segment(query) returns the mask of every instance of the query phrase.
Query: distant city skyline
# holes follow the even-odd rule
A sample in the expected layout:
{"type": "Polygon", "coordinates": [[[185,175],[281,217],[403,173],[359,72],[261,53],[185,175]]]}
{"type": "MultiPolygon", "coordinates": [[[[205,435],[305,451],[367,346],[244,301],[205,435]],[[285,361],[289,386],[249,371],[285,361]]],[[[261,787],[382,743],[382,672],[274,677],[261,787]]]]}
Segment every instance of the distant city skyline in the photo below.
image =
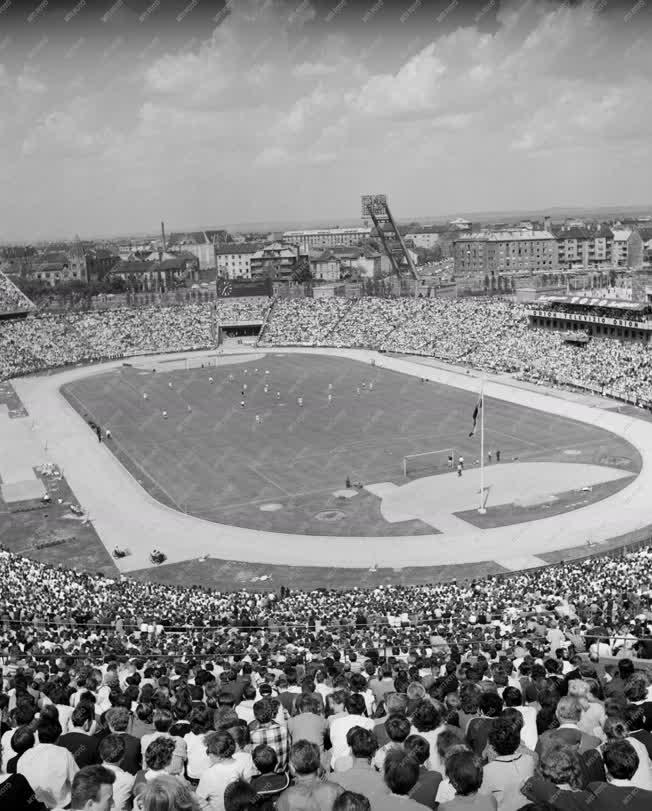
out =
{"type": "Polygon", "coordinates": [[[227,7],[205,0],[115,0],[34,3],[0,4],[0,243],[156,232],[161,219],[174,231],[193,224],[355,223],[361,193],[387,193],[396,216],[405,221],[428,211],[433,219],[470,213],[606,207],[649,210],[652,74],[652,4],[641,2],[526,0],[451,2],[232,0],[227,7]]]}

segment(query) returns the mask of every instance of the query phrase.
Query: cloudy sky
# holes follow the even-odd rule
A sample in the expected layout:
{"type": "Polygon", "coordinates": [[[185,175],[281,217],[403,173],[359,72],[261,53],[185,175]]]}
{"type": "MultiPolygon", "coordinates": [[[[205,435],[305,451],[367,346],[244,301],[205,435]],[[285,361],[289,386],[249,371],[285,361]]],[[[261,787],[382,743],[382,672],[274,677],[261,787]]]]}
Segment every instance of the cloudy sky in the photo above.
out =
{"type": "Polygon", "coordinates": [[[398,217],[569,205],[641,205],[651,202],[652,85],[651,4],[641,0],[577,2],[538,0],[435,1],[357,0],[230,0],[225,8],[222,0],[0,0],[0,242],[155,230],[163,218],[171,229],[227,223],[318,220],[332,224],[358,216],[360,193],[386,192],[398,217]]]}

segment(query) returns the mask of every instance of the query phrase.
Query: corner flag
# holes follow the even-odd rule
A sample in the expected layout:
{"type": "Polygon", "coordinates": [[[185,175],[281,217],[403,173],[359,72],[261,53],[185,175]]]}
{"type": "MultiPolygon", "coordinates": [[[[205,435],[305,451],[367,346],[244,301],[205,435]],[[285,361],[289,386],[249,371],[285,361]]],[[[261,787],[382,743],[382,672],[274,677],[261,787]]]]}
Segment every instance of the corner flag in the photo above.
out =
{"type": "Polygon", "coordinates": [[[476,429],[478,416],[479,412],[482,407],[483,403],[483,392],[481,392],[479,400],[474,409],[472,417],[473,417],[473,426],[471,432],[469,433],[469,437],[473,437],[475,433],[476,429]]]}

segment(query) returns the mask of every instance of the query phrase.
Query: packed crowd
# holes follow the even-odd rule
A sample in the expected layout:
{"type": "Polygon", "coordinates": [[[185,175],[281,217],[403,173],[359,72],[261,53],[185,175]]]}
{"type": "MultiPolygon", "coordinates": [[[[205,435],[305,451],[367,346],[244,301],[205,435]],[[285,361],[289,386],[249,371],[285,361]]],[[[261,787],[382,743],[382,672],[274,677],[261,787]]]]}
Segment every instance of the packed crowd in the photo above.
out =
{"type": "Polygon", "coordinates": [[[0,314],[7,313],[20,312],[33,309],[32,303],[18,288],[6,274],[0,272],[0,314]]]}
{"type": "Polygon", "coordinates": [[[345,596],[332,590],[222,593],[100,577],[51,567],[0,551],[2,591],[0,649],[0,807],[14,810],[157,811],[384,811],[429,809],[491,811],[594,808],[600,811],[648,811],[652,806],[652,692],[643,659],[652,659],[652,549],[643,549],[615,558],[597,558],[510,577],[434,586],[359,588],[345,596]]]}
{"type": "Polygon", "coordinates": [[[158,307],[49,315],[7,322],[0,325],[0,368],[3,379],[47,368],[97,360],[132,356],[136,354],[199,349],[213,347],[212,324],[242,319],[262,319],[269,306],[268,298],[253,298],[247,299],[217,300],[215,314],[210,304],[191,304],[164,308],[158,307]]]}
{"type": "Polygon", "coordinates": [[[512,373],[524,380],[559,385],[577,385],[646,404],[652,403],[652,352],[642,344],[620,342],[607,338],[594,337],[588,345],[580,347],[565,343],[561,334],[528,327],[528,311],[524,306],[503,300],[465,299],[385,299],[363,298],[347,309],[340,305],[337,310],[328,300],[277,301],[261,342],[273,344],[300,344],[334,346],[364,346],[390,352],[422,354],[488,371],[512,373]]]}

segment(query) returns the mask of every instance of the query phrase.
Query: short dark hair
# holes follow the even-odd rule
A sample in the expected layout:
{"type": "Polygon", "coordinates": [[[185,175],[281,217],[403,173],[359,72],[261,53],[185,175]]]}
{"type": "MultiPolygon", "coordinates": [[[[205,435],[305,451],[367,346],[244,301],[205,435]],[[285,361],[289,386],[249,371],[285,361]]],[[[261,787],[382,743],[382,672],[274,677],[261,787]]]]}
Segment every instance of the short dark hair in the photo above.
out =
{"type": "Polygon", "coordinates": [[[170,710],[162,708],[155,708],[153,715],[153,723],[156,730],[160,732],[167,732],[173,724],[173,716],[170,710]]]}
{"type": "Polygon", "coordinates": [[[488,734],[488,740],[491,745],[499,756],[503,756],[513,754],[519,746],[520,740],[520,730],[510,719],[501,716],[494,720],[488,734]]]}
{"type": "Polygon", "coordinates": [[[629,741],[621,739],[609,741],[605,744],[602,750],[602,754],[606,770],[614,779],[630,780],[639,767],[639,758],[636,751],[629,741]]]}
{"type": "Polygon", "coordinates": [[[39,743],[47,743],[54,744],[62,734],[62,729],[59,722],[50,718],[40,718],[37,728],[39,743]]]}
{"type": "Polygon", "coordinates": [[[441,720],[441,716],[436,707],[428,700],[422,700],[417,706],[412,716],[413,724],[419,732],[425,732],[432,731],[438,727],[441,720]]]}
{"type": "Polygon", "coordinates": [[[212,723],[212,712],[203,707],[194,707],[190,715],[189,720],[192,734],[199,735],[206,733],[211,729],[212,723]]]}
{"type": "Polygon", "coordinates": [[[269,774],[275,772],[278,762],[278,757],[276,751],[271,747],[265,744],[260,744],[253,749],[252,756],[253,763],[257,770],[262,774],[269,774]]]}
{"type": "Polygon", "coordinates": [[[241,777],[228,784],[224,790],[224,807],[225,811],[250,811],[250,809],[255,808],[258,796],[254,788],[243,778],[241,777]]]}
{"type": "Polygon", "coordinates": [[[300,740],[292,746],[290,756],[292,765],[297,774],[302,775],[306,775],[314,773],[318,771],[320,764],[320,756],[319,747],[315,744],[306,740],[300,740]]]}
{"type": "Polygon", "coordinates": [[[89,800],[98,801],[100,790],[102,785],[113,785],[116,779],[114,772],[100,765],[89,765],[79,770],[76,774],[72,782],[71,791],[71,809],[83,809],[89,800]]]}
{"type": "Polygon", "coordinates": [[[119,763],[124,756],[126,749],[125,739],[123,735],[110,734],[101,740],[98,749],[99,755],[102,761],[112,764],[119,763]]]}
{"type": "Polygon", "coordinates": [[[347,696],[345,703],[346,709],[349,714],[362,715],[366,715],[366,704],[363,696],[358,693],[354,693],[347,696]]]}
{"type": "Polygon", "coordinates": [[[371,807],[369,799],[364,795],[350,791],[345,791],[336,798],[332,807],[332,811],[370,811],[371,807]]]}
{"type": "Polygon", "coordinates": [[[24,725],[16,729],[10,739],[11,747],[17,755],[21,755],[29,749],[33,747],[35,743],[35,734],[30,726],[24,725]]]}
{"type": "Polygon", "coordinates": [[[495,693],[487,692],[483,692],[480,697],[478,703],[479,710],[485,715],[489,717],[497,717],[503,709],[503,699],[495,693]]]}
{"type": "Polygon", "coordinates": [[[161,770],[170,764],[176,745],[175,740],[167,737],[159,737],[150,742],[145,752],[145,762],[148,768],[155,771],[161,770]]]}
{"type": "Polygon", "coordinates": [[[416,759],[399,749],[389,751],[385,759],[384,766],[384,775],[385,783],[392,793],[402,796],[407,795],[416,784],[419,777],[419,765],[416,759]]]}
{"type": "Polygon", "coordinates": [[[446,761],[446,775],[455,789],[457,794],[463,796],[467,796],[477,791],[480,787],[482,783],[483,773],[482,763],[480,759],[474,752],[468,751],[462,751],[460,752],[455,752],[448,757],[446,761]]]}
{"type": "Polygon", "coordinates": [[[275,717],[274,705],[271,700],[264,698],[255,703],[253,706],[255,720],[262,724],[270,723],[275,717]]]}
{"type": "Polygon", "coordinates": [[[73,711],[71,717],[72,726],[77,728],[82,727],[93,719],[93,712],[90,706],[85,703],[80,703],[73,711]]]}
{"type": "Polygon", "coordinates": [[[364,759],[371,759],[379,747],[374,733],[360,726],[354,726],[347,734],[346,739],[354,757],[364,759]]]}
{"type": "Polygon", "coordinates": [[[223,758],[229,758],[234,754],[236,749],[235,742],[231,734],[225,731],[208,733],[204,740],[207,753],[223,758]]]}
{"type": "Polygon", "coordinates": [[[505,707],[516,707],[521,706],[523,702],[523,698],[521,690],[512,686],[507,686],[503,692],[503,699],[505,707]]]}
{"type": "Polygon", "coordinates": [[[424,765],[430,756],[430,744],[425,738],[419,735],[414,734],[408,736],[403,743],[403,747],[407,753],[414,757],[420,766],[424,765]]]}
{"type": "Polygon", "coordinates": [[[410,733],[411,728],[411,724],[407,717],[398,715],[394,715],[389,717],[385,722],[385,727],[388,737],[392,742],[401,743],[407,738],[410,733]]]}

